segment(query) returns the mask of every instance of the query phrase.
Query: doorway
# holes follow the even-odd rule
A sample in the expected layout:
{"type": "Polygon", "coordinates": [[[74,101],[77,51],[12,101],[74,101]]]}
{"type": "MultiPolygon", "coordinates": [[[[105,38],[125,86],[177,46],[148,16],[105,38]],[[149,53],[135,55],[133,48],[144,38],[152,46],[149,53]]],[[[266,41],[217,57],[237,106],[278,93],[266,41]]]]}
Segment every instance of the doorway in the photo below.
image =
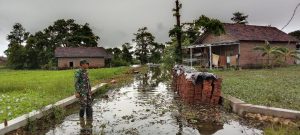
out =
{"type": "Polygon", "coordinates": [[[69,67],[72,68],[73,68],[74,64],[73,66],[73,62],[69,62],[69,67]]]}

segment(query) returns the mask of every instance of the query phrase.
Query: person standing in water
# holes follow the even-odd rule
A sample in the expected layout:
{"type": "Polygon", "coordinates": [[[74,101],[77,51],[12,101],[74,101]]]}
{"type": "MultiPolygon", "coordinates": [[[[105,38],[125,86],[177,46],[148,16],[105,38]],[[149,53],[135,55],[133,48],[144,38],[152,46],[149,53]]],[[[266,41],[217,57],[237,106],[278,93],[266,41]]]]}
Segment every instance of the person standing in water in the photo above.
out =
{"type": "Polygon", "coordinates": [[[79,69],[75,71],[75,94],[76,98],[79,98],[80,108],[79,114],[80,118],[84,118],[84,114],[86,114],[86,118],[88,118],[92,119],[92,111],[93,113],[92,106],[92,96],[91,87],[88,75],[88,71],[87,70],[89,67],[89,62],[86,60],[81,60],[80,63],[80,67],[79,69]]]}

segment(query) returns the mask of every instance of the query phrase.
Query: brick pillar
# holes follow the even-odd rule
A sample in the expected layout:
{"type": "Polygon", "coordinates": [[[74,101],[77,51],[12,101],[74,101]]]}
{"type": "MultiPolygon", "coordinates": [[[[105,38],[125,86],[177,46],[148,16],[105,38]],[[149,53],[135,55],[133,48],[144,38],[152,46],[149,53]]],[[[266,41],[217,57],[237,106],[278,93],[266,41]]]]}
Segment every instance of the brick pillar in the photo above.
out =
{"type": "Polygon", "coordinates": [[[210,103],[210,99],[212,91],[212,80],[204,80],[203,85],[202,100],[201,98],[202,102],[203,103],[210,103]]]}
{"type": "Polygon", "coordinates": [[[194,97],[195,103],[201,103],[202,102],[202,98],[203,84],[195,84],[195,93],[194,97]]]}
{"type": "Polygon", "coordinates": [[[213,82],[213,90],[212,94],[213,92],[211,100],[211,104],[217,105],[218,104],[220,99],[221,93],[222,80],[223,79],[219,78],[213,82]]]}

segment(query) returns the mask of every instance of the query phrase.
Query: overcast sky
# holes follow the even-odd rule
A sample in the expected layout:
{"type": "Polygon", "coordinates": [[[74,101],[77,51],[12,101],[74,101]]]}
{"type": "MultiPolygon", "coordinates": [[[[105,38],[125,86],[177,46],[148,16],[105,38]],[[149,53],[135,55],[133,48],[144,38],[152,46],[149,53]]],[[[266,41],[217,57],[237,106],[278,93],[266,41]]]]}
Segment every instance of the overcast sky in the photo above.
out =
{"type": "MultiPolygon", "coordinates": [[[[130,42],[138,28],[145,26],[149,27],[149,31],[153,33],[157,41],[163,43],[169,40],[168,31],[175,23],[175,19],[172,15],[171,11],[174,6],[174,0],[46,0],[0,0],[0,56],[3,55],[8,43],[6,39],[7,34],[11,31],[13,24],[17,22],[21,23],[29,33],[34,33],[45,28],[53,23],[56,19],[74,19],[80,24],[89,23],[94,33],[100,37],[99,45],[105,47],[112,47],[119,46],[126,42],[130,42]]],[[[281,29],[287,22],[291,16],[294,9],[300,0],[181,0],[183,5],[182,16],[183,21],[190,21],[197,18],[203,14],[209,17],[216,18],[224,22],[231,22],[232,12],[239,11],[249,15],[248,22],[253,25],[271,25],[281,29]]],[[[299,7],[294,19],[289,26],[284,29],[284,32],[289,32],[300,29],[300,9],[299,7]]]]}

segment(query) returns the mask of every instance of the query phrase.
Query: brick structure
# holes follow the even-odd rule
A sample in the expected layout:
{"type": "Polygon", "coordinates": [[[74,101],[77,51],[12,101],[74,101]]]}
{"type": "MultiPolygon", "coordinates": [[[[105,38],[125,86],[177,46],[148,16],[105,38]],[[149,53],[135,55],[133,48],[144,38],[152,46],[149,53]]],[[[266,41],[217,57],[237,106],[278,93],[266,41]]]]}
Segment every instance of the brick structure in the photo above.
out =
{"type": "Polygon", "coordinates": [[[85,59],[88,61],[91,68],[98,68],[105,67],[105,61],[111,59],[111,55],[106,52],[104,48],[100,47],[57,47],[55,51],[55,57],[57,58],[58,62],[58,67],[59,69],[78,68],[80,65],[80,60],[85,59]]]}
{"type": "MultiPolygon", "coordinates": [[[[226,62],[226,57],[231,56],[235,56],[235,55],[239,56],[238,61],[239,66],[244,67],[260,66],[264,62],[266,58],[262,57],[260,52],[252,50],[255,47],[264,45],[265,40],[269,41],[272,46],[286,47],[292,49],[296,49],[297,44],[299,44],[299,40],[281,31],[275,27],[267,26],[244,25],[242,24],[224,24],[225,34],[217,36],[212,34],[204,34],[200,37],[197,40],[194,44],[211,44],[217,46],[212,46],[212,53],[220,56],[219,63],[222,66],[224,66],[224,60],[226,62]],[[233,42],[235,44],[229,44],[233,42]]],[[[295,64],[296,60],[292,58],[288,58],[288,64],[295,64]]],[[[208,48],[203,48],[202,52],[208,52],[208,48]]],[[[194,50],[193,53],[197,53],[197,50],[194,50]]]]}
{"type": "Polygon", "coordinates": [[[185,103],[192,104],[209,104],[216,105],[219,103],[221,95],[221,90],[222,80],[221,78],[211,79],[211,78],[204,80],[203,80],[202,84],[201,82],[197,82],[194,84],[192,80],[187,78],[183,71],[180,74],[173,72],[173,83],[172,85],[175,91],[185,103]]]}

